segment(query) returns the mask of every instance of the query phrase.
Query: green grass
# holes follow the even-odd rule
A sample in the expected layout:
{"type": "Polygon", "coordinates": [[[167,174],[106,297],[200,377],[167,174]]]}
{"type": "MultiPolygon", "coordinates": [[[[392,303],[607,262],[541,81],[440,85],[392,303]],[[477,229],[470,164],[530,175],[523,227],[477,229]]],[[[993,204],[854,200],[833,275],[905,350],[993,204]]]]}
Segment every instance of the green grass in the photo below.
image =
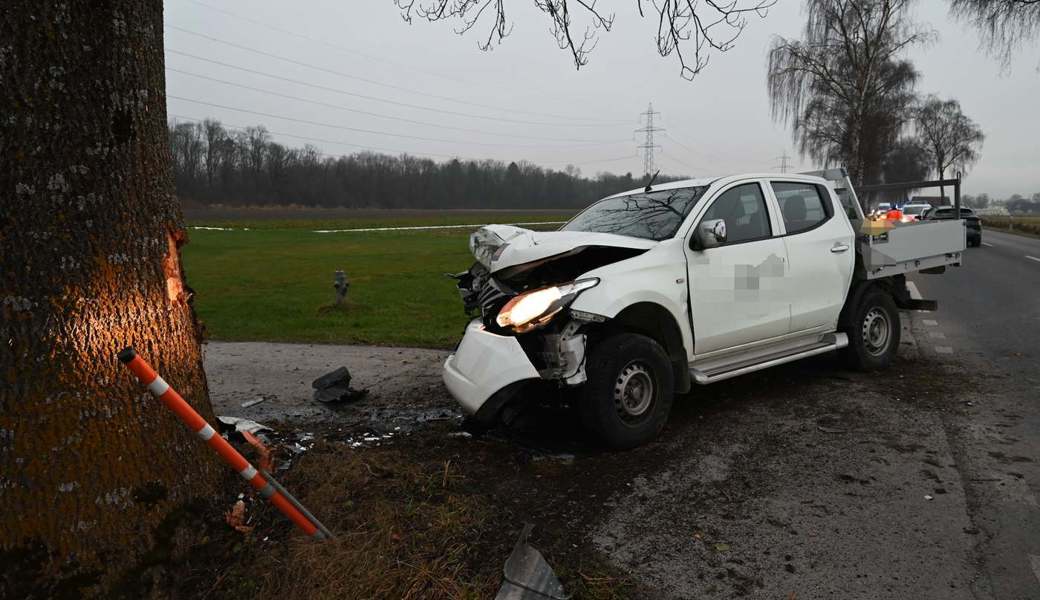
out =
{"type": "Polygon", "coordinates": [[[188,284],[195,290],[195,306],[210,339],[401,345],[448,348],[458,340],[466,321],[454,283],[442,273],[463,271],[473,262],[467,246],[469,230],[320,234],[301,229],[280,230],[220,231],[192,230],[183,255],[188,284]],[[334,297],[333,278],[336,269],[345,269],[351,284],[346,307],[329,310],[334,297]]]}

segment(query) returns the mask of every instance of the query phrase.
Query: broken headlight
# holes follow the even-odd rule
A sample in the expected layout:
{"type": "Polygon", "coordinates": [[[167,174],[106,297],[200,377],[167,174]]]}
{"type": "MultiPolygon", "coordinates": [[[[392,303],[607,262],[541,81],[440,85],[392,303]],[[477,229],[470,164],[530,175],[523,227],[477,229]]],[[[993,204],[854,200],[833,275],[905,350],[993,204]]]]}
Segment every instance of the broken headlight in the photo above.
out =
{"type": "Polygon", "coordinates": [[[590,278],[569,283],[552,286],[526,292],[513,298],[501,309],[496,318],[497,324],[502,327],[508,327],[517,333],[524,333],[543,326],[575,299],[580,292],[593,287],[600,283],[598,278],[590,278]]]}

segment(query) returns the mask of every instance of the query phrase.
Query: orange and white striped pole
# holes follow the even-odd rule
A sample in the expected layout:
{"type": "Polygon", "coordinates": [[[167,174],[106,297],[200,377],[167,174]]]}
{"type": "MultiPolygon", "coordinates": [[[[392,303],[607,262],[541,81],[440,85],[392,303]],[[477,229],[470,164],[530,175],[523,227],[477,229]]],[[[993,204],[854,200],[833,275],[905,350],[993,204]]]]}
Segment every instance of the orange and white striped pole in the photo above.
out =
{"type": "Polygon", "coordinates": [[[183,423],[216,451],[218,455],[306,534],[317,539],[332,538],[331,533],[292,496],[266,472],[259,471],[254,467],[220,435],[171,387],[137,354],[131,346],[118,353],[118,357],[154,395],[176,414],[183,423]]]}

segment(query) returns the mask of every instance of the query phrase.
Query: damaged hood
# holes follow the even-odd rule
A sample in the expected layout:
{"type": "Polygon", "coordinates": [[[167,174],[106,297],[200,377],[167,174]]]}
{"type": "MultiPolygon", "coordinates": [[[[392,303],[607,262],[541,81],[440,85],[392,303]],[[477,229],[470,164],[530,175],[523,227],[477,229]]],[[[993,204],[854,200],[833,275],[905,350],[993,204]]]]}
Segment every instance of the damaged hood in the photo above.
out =
{"type": "Polygon", "coordinates": [[[607,233],[572,231],[536,231],[508,225],[489,225],[480,228],[471,235],[470,248],[476,260],[495,275],[528,271],[522,266],[542,264],[557,258],[572,258],[592,250],[592,254],[612,257],[611,260],[594,260],[597,264],[590,264],[587,270],[639,254],[657,245],[656,241],[607,233]]]}

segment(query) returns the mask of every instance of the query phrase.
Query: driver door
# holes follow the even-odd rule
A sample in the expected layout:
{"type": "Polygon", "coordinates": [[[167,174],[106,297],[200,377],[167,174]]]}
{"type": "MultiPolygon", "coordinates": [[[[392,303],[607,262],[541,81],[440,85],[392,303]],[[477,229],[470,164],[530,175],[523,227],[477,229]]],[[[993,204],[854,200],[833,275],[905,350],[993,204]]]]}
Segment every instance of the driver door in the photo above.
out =
{"type": "Polygon", "coordinates": [[[686,247],[689,270],[689,287],[696,356],[785,335],[789,332],[791,307],[787,287],[787,253],[782,238],[774,237],[774,220],[760,182],[739,183],[725,189],[709,203],[705,212],[698,219],[686,247]],[[727,233],[725,242],[716,247],[698,250],[693,248],[693,235],[705,220],[725,219],[727,233]]]}

